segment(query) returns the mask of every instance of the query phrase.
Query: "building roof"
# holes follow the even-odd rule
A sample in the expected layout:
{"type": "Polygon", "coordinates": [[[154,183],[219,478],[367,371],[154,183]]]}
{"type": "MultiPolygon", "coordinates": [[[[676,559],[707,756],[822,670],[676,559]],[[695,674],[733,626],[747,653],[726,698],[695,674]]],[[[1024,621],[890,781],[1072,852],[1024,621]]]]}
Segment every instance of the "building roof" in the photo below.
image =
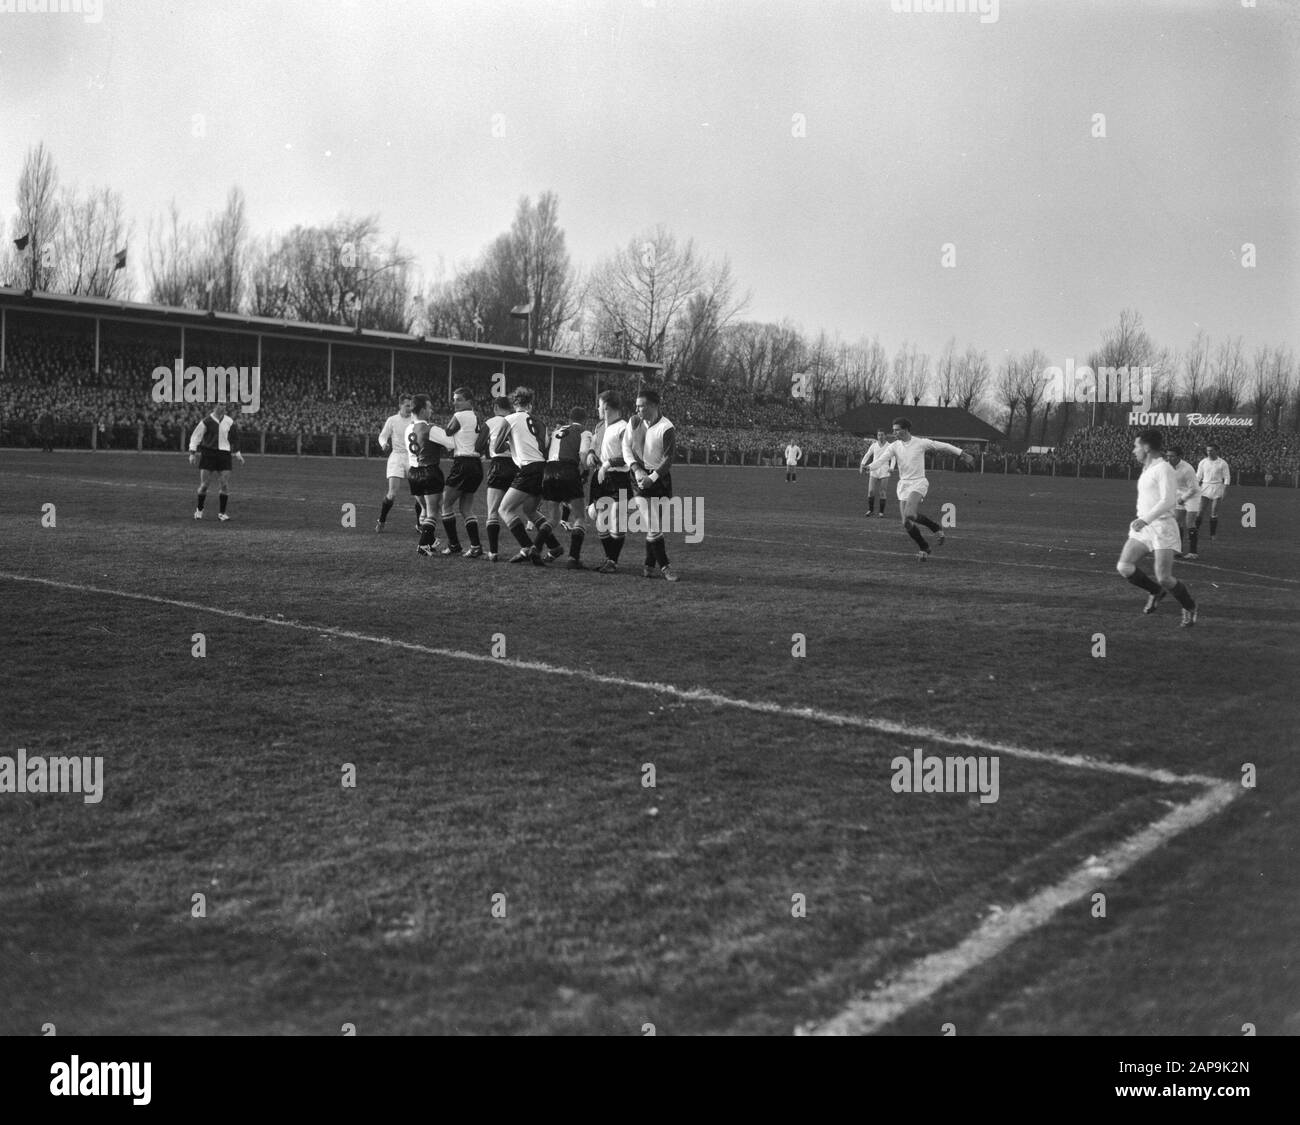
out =
{"type": "Polygon", "coordinates": [[[872,436],[878,429],[891,430],[893,418],[908,417],[915,435],[950,441],[1004,441],[1004,435],[995,428],[969,412],[955,407],[924,406],[872,403],[850,410],[835,420],[841,427],[860,436],[872,436]]]}
{"type": "Polygon", "coordinates": [[[0,287],[0,307],[20,312],[91,317],[209,331],[221,331],[324,342],[354,346],[410,351],[597,372],[628,372],[657,377],[663,365],[604,357],[540,351],[529,352],[528,348],[363,329],[359,331],[344,325],[324,325],[231,313],[169,307],[110,299],[63,295],[0,287]]]}

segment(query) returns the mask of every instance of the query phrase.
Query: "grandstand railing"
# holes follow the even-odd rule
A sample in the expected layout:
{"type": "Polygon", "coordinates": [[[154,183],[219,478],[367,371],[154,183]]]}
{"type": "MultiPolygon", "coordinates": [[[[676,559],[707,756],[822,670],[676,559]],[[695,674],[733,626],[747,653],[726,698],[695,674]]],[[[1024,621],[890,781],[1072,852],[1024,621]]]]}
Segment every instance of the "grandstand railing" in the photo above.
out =
{"type": "MultiPolygon", "coordinates": [[[[190,428],[171,423],[111,425],[88,423],[56,423],[48,436],[51,447],[61,449],[136,451],[187,451],[190,428]]],[[[375,434],[366,432],[307,433],[241,428],[244,452],[277,455],[356,457],[382,457],[375,434]]],[[[988,474],[1133,480],[1139,471],[1133,461],[1096,462],[1037,454],[984,454],[979,454],[974,468],[966,471],[988,474]]],[[[723,445],[688,442],[678,449],[678,460],[687,465],[786,468],[782,449],[742,449],[723,445]]],[[[1300,465],[1283,465],[1271,469],[1233,464],[1233,481],[1250,485],[1273,485],[1300,488],[1300,465]]],[[[46,439],[31,422],[0,421],[0,447],[41,448],[46,439]]],[[[861,458],[857,452],[806,451],[798,469],[858,469],[861,458]]],[[[937,470],[958,470],[956,458],[938,457],[929,466],[937,470]]]]}

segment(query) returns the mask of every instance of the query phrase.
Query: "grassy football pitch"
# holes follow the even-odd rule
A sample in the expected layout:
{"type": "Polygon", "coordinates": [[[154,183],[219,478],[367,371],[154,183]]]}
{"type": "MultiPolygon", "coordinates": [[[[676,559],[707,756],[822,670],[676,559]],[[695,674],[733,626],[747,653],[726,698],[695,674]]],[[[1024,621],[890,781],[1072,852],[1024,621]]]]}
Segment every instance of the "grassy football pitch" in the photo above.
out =
{"type": "Polygon", "coordinates": [[[1176,569],[1202,607],[1198,626],[1180,630],[1174,600],[1143,617],[1141,594],[1113,571],[1134,506],[1131,482],[933,473],[927,513],[952,503],[957,525],[923,565],[895,518],[865,520],[864,478],[849,472],[706,468],[675,470],[676,492],[704,498],[702,542],[668,542],[679,584],[641,578],[642,539],[632,536],[617,576],[417,556],[409,499],[402,497],[385,535],[374,534],[383,462],[255,457],[232,475],[231,522],[191,520],[196,474],[179,455],[2,453],[0,463],[0,755],[103,757],[103,798],[0,791],[0,1033],[236,1033],[357,1034],[750,1033],[838,1030],[925,1034],[1173,1034],[1300,1034],[1295,935],[1300,929],[1300,769],[1296,757],[1300,495],[1290,489],[1230,488],[1218,538],[1176,569]],[[892,760],[916,752],[998,758],[997,800],[966,792],[896,793],[892,760]]]}

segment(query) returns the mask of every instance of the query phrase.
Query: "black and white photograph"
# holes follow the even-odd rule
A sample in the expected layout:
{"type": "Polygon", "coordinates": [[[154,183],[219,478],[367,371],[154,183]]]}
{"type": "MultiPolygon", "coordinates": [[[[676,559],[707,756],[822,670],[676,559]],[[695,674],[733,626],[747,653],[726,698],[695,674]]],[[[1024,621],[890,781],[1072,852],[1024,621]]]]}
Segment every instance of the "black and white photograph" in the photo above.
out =
{"type": "Polygon", "coordinates": [[[37,1077],[47,1100],[97,1095],[147,1105],[149,1078],[123,1040],[261,1037],[814,1037],[963,1038],[1149,1040],[1089,1074],[1109,1100],[1249,1098],[1248,1040],[1300,1034],[1300,704],[1300,3],[1259,0],[0,0],[0,1036],[46,1038],[60,1061],[37,1077]]]}

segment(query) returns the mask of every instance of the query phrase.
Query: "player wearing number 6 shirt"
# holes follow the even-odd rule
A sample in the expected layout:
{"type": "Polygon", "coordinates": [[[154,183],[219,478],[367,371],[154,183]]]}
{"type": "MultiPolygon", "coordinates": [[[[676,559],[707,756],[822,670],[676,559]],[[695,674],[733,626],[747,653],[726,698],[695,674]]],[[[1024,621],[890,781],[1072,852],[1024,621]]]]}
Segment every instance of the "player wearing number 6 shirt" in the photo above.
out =
{"type": "Polygon", "coordinates": [[[623,436],[624,459],[631,470],[637,492],[637,503],[642,515],[643,524],[648,527],[643,575],[648,578],[654,577],[656,569],[670,582],[676,582],[678,576],[670,570],[661,522],[663,506],[654,501],[672,498],[671,469],[675,451],[675,429],[672,422],[660,412],[660,396],[656,391],[647,389],[637,393],[636,412],[643,424],[635,429],[628,427],[623,436]]]}
{"type": "Polygon", "coordinates": [[[872,517],[875,498],[879,497],[879,518],[884,518],[889,479],[893,469],[894,457],[888,452],[889,442],[887,431],[880,429],[876,431],[876,439],[869,447],[860,464],[860,474],[870,466],[868,489],[868,505],[867,518],[872,517]]]}
{"type": "Polygon", "coordinates": [[[443,526],[448,538],[448,545],[443,549],[442,554],[461,554],[462,550],[457,533],[456,514],[458,508],[463,518],[470,543],[469,557],[477,558],[482,554],[477,521],[472,512],[474,496],[483,479],[481,453],[485,447],[486,428],[475,410],[472,392],[462,386],[453,393],[454,414],[444,431],[453,443],[453,465],[447,477],[443,494],[441,516],[443,526]]]}
{"type": "Polygon", "coordinates": [[[522,548],[510,562],[544,565],[539,549],[544,544],[557,556],[563,552],[547,521],[539,512],[545,463],[545,437],[541,424],[530,414],[534,395],[530,388],[518,387],[510,396],[514,411],[505,418],[506,427],[491,452],[495,455],[508,449],[516,467],[516,474],[501,503],[500,517],[522,548]],[[526,520],[532,521],[537,533],[536,542],[530,540],[524,526],[526,520]]]}
{"type": "MultiPolygon", "coordinates": [[[[1203,498],[1209,501],[1210,513],[1210,539],[1213,543],[1217,531],[1217,508],[1219,500],[1223,498],[1227,487],[1231,482],[1231,475],[1227,462],[1219,457],[1217,447],[1211,443],[1206,450],[1207,456],[1198,464],[1197,476],[1203,498]]],[[[1204,514],[1203,510],[1198,516],[1196,523],[1198,530],[1204,514]]]]}
{"type": "Polygon", "coordinates": [[[1117,571],[1131,583],[1146,591],[1148,596],[1143,612],[1150,615],[1168,593],[1172,593],[1182,607],[1182,627],[1196,624],[1197,607],[1185,585],[1172,576],[1173,555],[1180,544],[1179,530],[1174,515],[1178,500],[1178,485],[1175,470],[1164,458],[1162,434],[1157,430],[1148,430],[1138,436],[1134,443],[1133,456],[1144,467],[1137,484],[1137,518],[1130,525],[1129,536],[1117,563],[1117,571]],[[1154,555],[1155,581],[1137,567],[1137,563],[1149,552],[1154,555]]]}
{"type": "Polygon", "coordinates": [[[974,458],[957,447],[937,440],[914,437],[911,432],[911,422],[901,417],[893,420],[893,439],[879,456],[894,459],[900,476],[897,491],[903,528],[919,548],[918,559],[924,561],[930,555],[930,545],[918,528],[919,524],[935,532],[938,546],[943,544],[945,535],[940,525],[919,513],[919,506],[928,493],[929,482],[925,474],[925,452],[945,452],[962,458],[969,466],[974,458]]]}
{"type": "MultiPolygon", "coordinates": [[[[388,454],[386,469],[387,490],[375,528],[376,534],[384,531],[388,515],[396,499],[398,487],[406,478],[409,456],[405,445],[406,433],[412,422],[412,394],[403,394],[399,400],[399,411],[385,421],[378,438],[379,448],[388,454]]],[[[417,521],[421,514],[421,508],[417,501],[416,507],[417,521]]]]}

